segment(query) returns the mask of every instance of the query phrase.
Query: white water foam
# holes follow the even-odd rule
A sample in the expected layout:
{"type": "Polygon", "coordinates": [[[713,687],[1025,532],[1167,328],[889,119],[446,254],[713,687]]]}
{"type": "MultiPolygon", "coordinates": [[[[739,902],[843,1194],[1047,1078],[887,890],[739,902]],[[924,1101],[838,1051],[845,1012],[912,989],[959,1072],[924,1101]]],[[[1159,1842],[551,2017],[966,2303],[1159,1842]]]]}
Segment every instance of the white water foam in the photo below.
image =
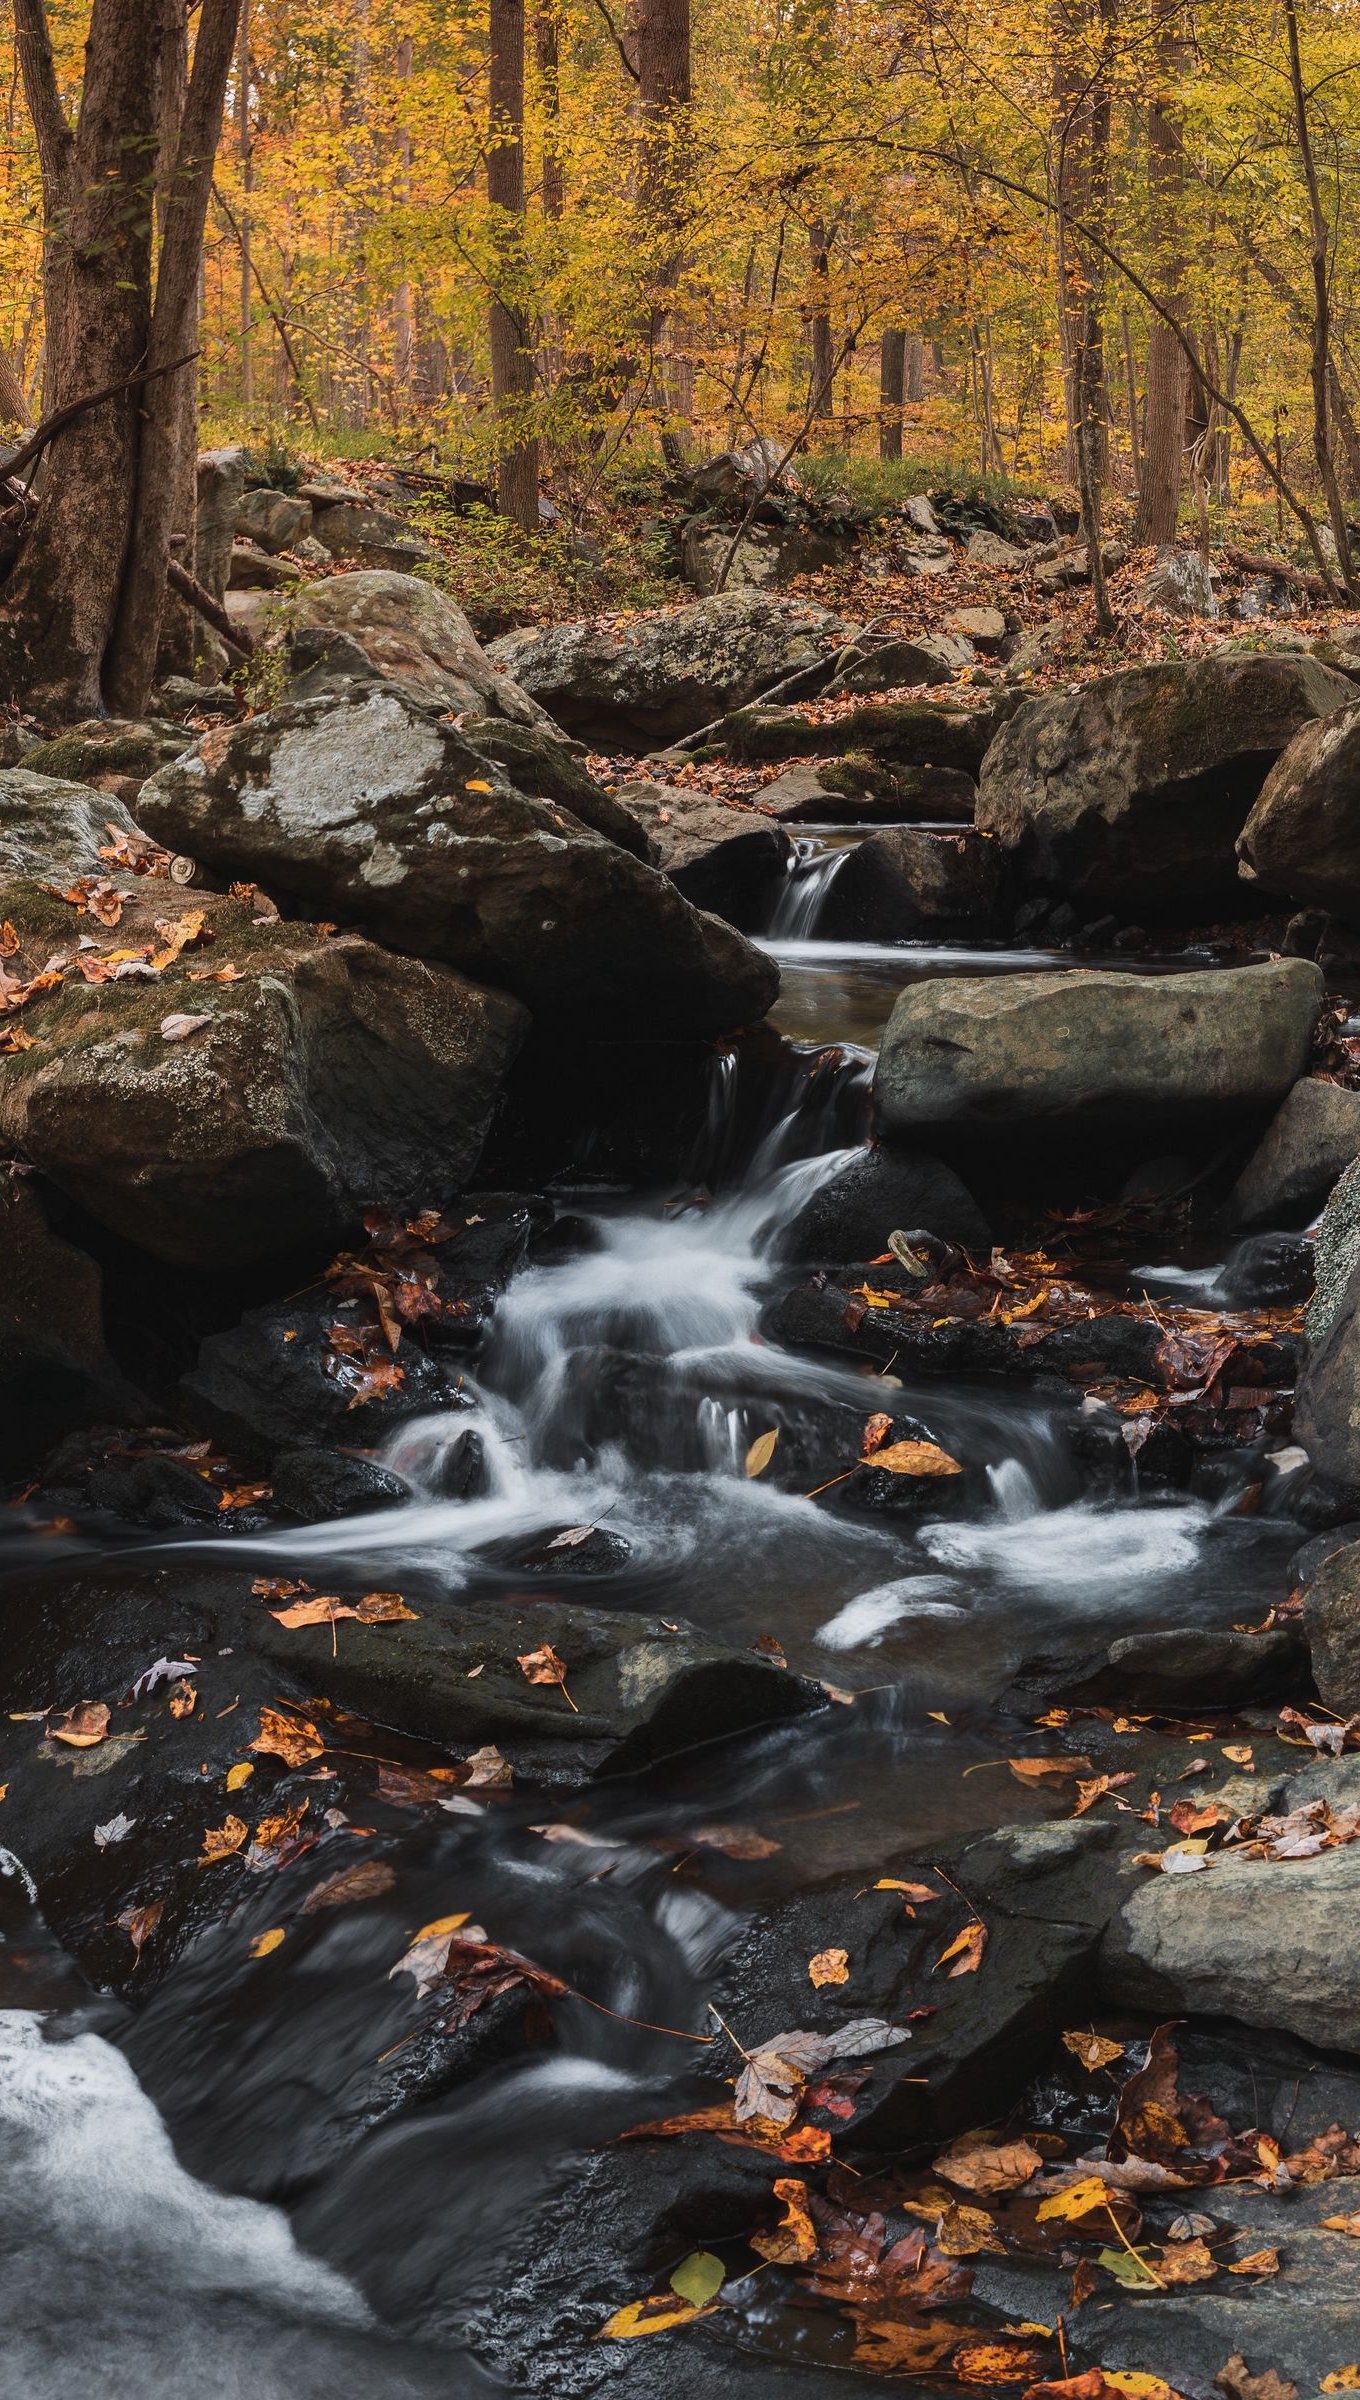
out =
{"type": "Polygon", "coordinates": [[[888,1629],[909,1618],[960,1618],[968,1612],[956,1596],[959,1587],[951,1578],[940,1576],[915,1576],[883,1584],[857,1595],[816,1631],[815,1639],[820,1647],[840,1651],[876,1646],[888,1629]]]}

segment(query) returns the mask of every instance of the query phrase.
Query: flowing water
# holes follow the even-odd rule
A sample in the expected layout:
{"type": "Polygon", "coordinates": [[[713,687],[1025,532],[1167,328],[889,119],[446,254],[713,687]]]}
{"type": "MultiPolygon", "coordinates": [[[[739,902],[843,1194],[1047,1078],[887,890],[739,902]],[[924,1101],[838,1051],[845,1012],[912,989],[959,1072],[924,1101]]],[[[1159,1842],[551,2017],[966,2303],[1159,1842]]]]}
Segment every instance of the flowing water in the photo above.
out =
{"type": "MultiPolygon", "coordinates": [[[[856,1702],[562,1798],[464,1793],[394,1848],[398,1888],[378,1907],[303,1920],[271,1891],[245,1929],[284,1917],[291,1935],[247,2005],[225,1996],[241,1930],[209,1929],[138,2018],[56,2014],[42,2039],[35,2016],[0,2012],[0,2185],[7,2203],[0,2393],[46,2400],[87,2379],[113,2395],[284,2400],[341,2391],[351,2400],[492,2389],[467,2340],[537,2206],[570,2181],[581,2151],[668,2107],[689,2055],[671,2032],[702,2029],[713,1978],[744,1913],[829,1872],[871,1870],[911,1833],[942,1839],[1051,1804],[976,1773],[1012,1741],[995,1710],[1020,1664],[1080,1626],[1096,1646],[1141,1625],[1256,1616],[1278,1592],[1294,1530],[1208,1501],[1141,1494],[1132,1461],[1117,1486],[1092,1487],[1073,1450],[1079,1403],[1006,1384],[887,1376],[785,1350],[760,1335],[764,1301],[788,1279],[787,1228],[866,1136],[873,1042],[895,992],[914,975],[1069,964],[1041,953],[819,945],[815,917],[842,851],[805,859],[768,939],[786,974],[778,1021],[793,1038],[774,1105],[752,1133],[735,1053],[715,1060],[712,1120],[689,1194],[561,1198],[577,1232],[560,1258],[526,1267],[509,1286],[461,1409],[403,1425],[386,1453],[415,1494],[402,1511],[282,1534],[249,1546],[250,1565],[322,1577],[347,1569],[456,1613],[461,1598],[516,1590],[523,1553],[564,1527],[601,1526],[619,1541],[605,1571],[545,1587],[584,1604],[689,1620],[740,1649],[774,1635],[794,1666],[859,1695],[856,1702]],[[341,2145],[314,2132],[389,2039],[387,1977],[411,1927],[455,1907],[562,1977],[575,1995],[554,2005],[552,2048],[492,2064],[464,2087],[341,2145]],[[830,1409],[855,1422],[881,1408],[916,1419],[967,1467],[967,1509],[903,1523],[747,1476],[746,1452],[764,1431],[815,1444],[830,1409]],[[696,1828],[755,1822],[781,1847],[757,1866],[673,1869],[696,1828]],[[481,1496],[446,1498],[468,1442],[481,1449],[481,1496]],[[282,2190],[293,2221],[256,2196],[282,2190]],[[570,1839],[534,1830],[564,1816],[570,1839]]],[[[760,2392],[797,2388],[777,2361],[760,2392]]]]}

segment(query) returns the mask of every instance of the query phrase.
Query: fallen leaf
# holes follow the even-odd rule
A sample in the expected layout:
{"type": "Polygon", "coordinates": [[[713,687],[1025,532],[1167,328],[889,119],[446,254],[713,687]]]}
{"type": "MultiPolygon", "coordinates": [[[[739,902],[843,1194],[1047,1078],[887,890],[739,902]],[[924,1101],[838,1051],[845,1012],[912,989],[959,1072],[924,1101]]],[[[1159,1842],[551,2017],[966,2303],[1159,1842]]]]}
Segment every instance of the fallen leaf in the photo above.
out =
{"type": "Polygon", "coordinates": [[[1066,2031],[1061,2038],[1065,2047],[1089,2073],[1094,2073],[1125,2055],[1125,2046],[1090,2031],[1066,2031]]]}
{"type": "Polygon", "coordinates": [[[893,1890],[902,1894],[905,1902],[916,1904],[925,1904],[939,1899],[941,1895],[929,1886],[893,1878],[880,1878],[872,1888],[878,1890],[893,1890]]]}
{"type": "Polygon", "coordinates": [[[829,1985],[841,1985],[849,1980],[848,1952],[840,1948],[832,1948],[816,1954],[809,1962],[808,1973],[813,1984],[819,1988],[829,1985]]]}
{"type": "Polygon", "coordinates": [[[420,1929],[407,1950],[389,1972],[389,1980],[403,1972],[411,1974],[416,1980],[418,1997],[422,1998],[441,1979],[451,1937],[469,1924],[470,1912],[461,1912],[435,1920],[420,1929]]]}
{"type": "Polygon", "coordinates": [[[1252,2373],[1242,2353],[1234,2353],[1215,2377],[1216,2387],[1228,2395],[1228,2400],[1298,2400],[1298,2387],[1294,2382],[1285,2380],[1274,2368],[1267,2368],[1259,2373],[1252,2373]]]}
{"type": "Polygon", "coordinates": [[[937,2248],[947,2257],[963,2257],[986,2253],[1005,2254],[1006,2245],[999,2236],[994,2220],[984,2210],[961,2204],[954,2204],[939,2216],[934,2237],[937,2248]]]}
{"type": "Polygon", "coordinates": [[[818,2254],[819,2244],[817,2233],[808,2209],[808,2185],[798,2179],[778,2179],[773,2186],[774,2197],[783,2204],[784,2214],[779,2223],[770,2233],[752,2235],[750,2246],[771,2263],[791,2265],[807,2262],[818,2254]]]}
{"type": "Polygon", "coordinates": [[[935,1443],[911,1440],[904,1441],[875,1450],[867,1462],[873,1469],[898,1474],[928,1477],[945,1477],[963,1473],[962,1465],[935,1443]]]}
{"type": "Polygon", "coordinates": [[[1222,1754],[1229,1762],[1250,1770],[1254,1764],[1253,1751],[1249,1745],[1224,1745],[1222,1754]]]}
{"type": "Polygon", "coordinates": [[[734,2111],[739,2123],[757,2117],[767,2120],[776,2133],[793,2121],[808,2076],[836,2059],[861,2057],[910,2038],[910,2029],[878,2019],[858,2019],[827,2035],[797,2030],[772,2036],[749,2055],[736,2087],[734,2111]]]}
{"type": "Polygon", "coordinates": [[[1203,2240],[1193,2239],[1187,2242],[1164,2246],[1156,2262],[1156,2275],[1164,2286],[1188,2285],[1209,2280],[1218,2273],[1218,2265],[1203,2240]]]}
{"type": "Polygon", "coordinates": [[[110,1720],[110,1710],[106,1703],[95,1701],[83,1701],[70,1708],[47,1718],[46,1731],[49,1738],[77,1748],[92,1747],[103,1741],[107,1736],[110,1720]]]}
{"type": "Polygon", "coordinates": [[[1257,2251],[1229,2265],[1228,2272],[1234,2275],[1247,2275],[1255,2277],[1271,2277],[1280,2271],[1279,2253],[1276,2249],[1268,2247],[1257,2251]]]}
{"type": "Polygon", "coordinates": [[[353,1613],[362,1624],[374,1624],[407,1621],[418,1621],[418,1612],[411,1611],[399,1593],[373,1592],[362,1597],[353,1613]]]}
{"type": "Polygon", "coordinates": [[[1324,2229],[1338,2231],[1354,2238],[1360,2238],[1360,2211],[1349,2215],[1336,2215],[1324,2218],[1321,2222],[1324,2229]]]}
{"type": "Polygon", "coordinates": [[[773,1429],[757,1437],[751,1444],[746,1452],[744,1470],[747,1478],[754,1478],[760,1475],[769,1464],[774,1454],[779,1438],[778,1429],[773,1429]]]}
{"type": "Polygon", "coordinates": [[[282,1927],[274,1927],[255,1936],[250,1945],[250,1957],[257,1958],[267,1956],[280,1946],[286,1938],[286,1929],[282,1927]]]}
{"type": "Polygon", "coordinates": [[[465,1779],[469,1788],[506,1787],[513,1783],[512,1769],[494,1744],[487,1744],[469,1754],[464,1763],[468,1771],[465,1779]]]}
{"type": "Polygon", "coordinates": [[[953,2376],[965,2384],[992,2385],[1011,2383],[1027,2383],[1044,2361],[1045,2353],[1035,2347],[1013,2348],[989,2341],[968,2341],[955,2350],[950,2361],[953,2376]]]}
{"type": "Polygon", "coordinates": [[[196,1032],[213,1021],[210,1015],[175,1012],[161,1019],[160,1030],[163,1041],[167,1043],[176,1043],[190,1037],[196,1032]]]}
{"type": "Polygon", "coordinates": [[[630,2303],[614,2313],[600,2329],[596,2338],[624,2339],[675,2329],[713,2312],[712,2307],[698,2307],[675,2294],[668,2292],[630,2303]]]}
{"type": "Polygon", "coordinates": [[[1321,2377],[1319,2388],[1322,2393],[1329,2394],[1337,2391],[1360,2389],[1360,2365],[1350,2363],[1321,2377]]]}
{"type": "Polygon", "coordinates": [[[1074,2222],[1095,2211],[1108,2209],[1111,2190],[1099,2175],[1081,2178],[1041,2201],[1036,2210],[1037,2221],[1074,2222]]]}
{"type": "Polygon", "coordinates": [[[687,1838],[690,1843],[711,1847],[726,1856],[741,1861],[756,1861],[778,1853],[783,1846],[749,1826],[720,1824],[701,1827],[692,1831],[687,1838]]]}
{"type": "Polygon", "coordinates": [[[438,1769],[424,1770],[384,1765],[378,1769],[378,1794],[381,1799],[403,1805],[437,1805],[450,1797],[451,1790],[462,1780],[453,1769],[438,1769]]]}
{"type": "Polygon", "coordinates": [[[164,1901],[154,1901],[138,1907],[131,1907],[121,1912],[116,1921],[119,1927],[127,1932],[135,1953],[139,1957],[142,1949],[155,1931],[163,1915],[164,1901]]]}
{"type": "Polygon", "coordinates": [[[1088,1757],[1064,1754],[1057,1756],[1011,1758],[1005,1762],[1013,1776],[1023,1784],[1037,1784],[1046,1780],[1091,1775],[1092,1763],[1088,1757]]]}
{"type": "Polygon", "coordinates": [[[291,1767],[298,1767],[323,1754],[324,1744],[315,1725],[304,1717],[285,1715],[270,1707],[262,1706],[260,1712],[260,1732],[249,1748],[254,1752],[275,1755],[291,1767]]]}
{"type": "Polygon", "coordinates": [[[309,1811],[309,1800],[303,1801],[261,1819],[256,1827],[244,1860],[248,1867],[259,1870],[283,1865],[303,1848],[311,1846],[312,1837],[301,1834],[302,1821],[309,1811]]]}
{"type": "Polygon", "coordinates": [[[986,2135],[969,2134],[954,2142],[933,2161],[934,2171],[958,2187],[987,2197],[1020,2189],[1044,2164],[1040,2152],[1023,2139],[994,2144],[986,2135]]]}
{"type": "Polygon", "coordinates": [[[697,2251],[681,2261],[669,2278],[670,2289],[696,2308],[703,2308],[717,2296],[726,2278],[726,2271],[720,2258],[711,2252],[697,2251]]]}
{"type": "Polygon", "coordinates": [[[118,1844],[133,1830],[136,1820],[120,1812],[109,1820],[94,1827],[93,1838],[96,1846],[102,1849],[118,1844]]]}
{"type": "Polygon", "coordinates": [[[949,1980],[979,1970],[988,1940],[987,1927],[979,1920],[974,1920],[947,1946],[936,1962],[936,1972],[951,1960],[957,1961],[949,1970],[949,1980]]]}
{"type": "Polygon", "coordinates": [[[309,1915],[328,1908],[381,1898],[396,1887],[397,1877],[394,1868],[386,1862],[375,1859],[364,1859],[330,1876],[312,1888],[303,1904],[302,1915],[309,1915]]]}
{"type": "Polygon", "coordinates": [[[228,1771],[225,1780],[225,1789],[230,1792],[240,1789],[254,1773],[253,1763],[247,1761],[234,1764],[228,1771]]]}
{"type": "Polygon", "coordinates": [[[891,1429],[893,1420],[890,1414],[879,1411],[868,1418],[863,1429],[861,1449],[861,1454],[866,1457],[882,1446],[891,1429]]]}
{"type": "Polygon", "coordinates": [[[318,1596],[313,1598],[296,1600],[282,1610],[273,1610],[275,1622],[286,1629],[292,1630],[321,1623],[335,1624],[339,1620],[356,1618],[357,1611],[339,1600],[338,1596],[318,1596]]]}
{"type": "Polygon", "coordinates": [[[234,1815],[229,1815],[223,1826],[217,1829],[205,1829],[204,1845],[199,1864],[214,1863],[242,1850],[250,1830],[245,1821],[234,1815]]]}
{"type": "Polygon", "coordinates": [[[571,1706],[576,1708],[566,1687],[567,1665],[548,1643],[517,1657],[517,1662],[528,1681],[536,1685],[558,1685],[571,1706]]]}
{"type": "Polygon", "coordinates": [[[198,1705],[198,1693],[193,1684],[182,1678],[172,1686],[169,1695],[169,1706],[171,1714],[177,1719],[192,1716],[198,1705]]]}

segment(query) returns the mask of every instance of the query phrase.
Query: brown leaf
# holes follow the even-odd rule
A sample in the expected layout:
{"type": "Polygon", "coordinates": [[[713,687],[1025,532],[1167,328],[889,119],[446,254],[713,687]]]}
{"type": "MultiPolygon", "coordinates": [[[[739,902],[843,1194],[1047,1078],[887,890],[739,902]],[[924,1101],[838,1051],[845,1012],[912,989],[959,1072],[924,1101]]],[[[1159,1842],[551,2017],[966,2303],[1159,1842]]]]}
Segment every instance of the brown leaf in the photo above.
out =
{"type": "Polygon", "coordinates": [[[1234,2353],[1215,2377],[1215,2385],[1228,2396],[1228,2400],[1299,2400],[1297,2383],[1285,2380],[1272,2366],[1254,2374],[1241,2353],[1234,2353]]]}
{"type": "Polygon", "coordinates": [[[205,1830],[203,1851],[200,1856],[199,1864],[215,1863],[241,1850],[246,1842],[249,1830],[245,1820],[230,1814],[221,1828],[205,1830]]]}
{"type": "Polygon", "coordinates": [[[1229,2265],[1229,2274],[1266,2278],[1277,2274],[1280,2269],[1280,2260],[1278,2251],[1272,2247],[1265,2247],[1229,2265]]]}
{"type": "Polygon", "coordinates": [[[283,1609],[274,1611],[275,1621],[284,1628],[292,1630],[322,1623],[333,1624],[339,1620],[357,1618],[358,1610],[342,1603],[337,1596],[330,1595],[295,1601],[283,1609]]]}
{"type": "Polygon", "coordinates": [[[438,1803],[448,1798],[452,1788],[462,1780],[454,1770],[446,1768],[424,1770],[384,1765],[378,1769],[378,1792],[381,1799],[401,1805],[426,1805],[438,1803]]]}
{"type": "Polygon", "coordinates": [[[528,1681],[535,1685],[559,1685],[565,1690],[567,1668],[565,1663],[548,1643],[526,1653],[517,1655],[517,1662],[528,1681]]]}
{"type": "Polygon", "coordinates": [[[1212,2278],[1218,2271],[1218,2265],[1202,2239],[1193,2239],[1183,2243],[1164,2246],[1156,2261],[1155,2273],[1163,2285],[1172,2286],[1195,2284],[1212,2278]]]}
{"type": "Polygon", "coordinates": [[[378,1899],[396,1887],[397,1877],[394,1868],[386,1862],[367,1858],[333,1874],[312,1888],[303,1904],[302,1914],[309,1915],[328,1908],[378,1899]]]}
{"type": "Polygon", "coordinates": [[[1064,2046],[1081,2063],[1088,2073],[1094,2073],[1125,2055],[1125,2046],[1098,2035],[1092,2030],[1066,2031],[1062,2037],[1064,2046]]]}
{"type": "Polygon", "coordinates": [[[929,1441],[906,1440],[875,1450],[867,1462],[875,1469],[898,1474],[928,1477],[946,1477],[963,1473],[962,1466],[938,1445],[929,1441]]]}
{"type": "Polygon", "coordinates": [[[171,1687],[168,1697],[170,1712],[175,1718],[184,1718],[193,1714],[198,1705],[198,1694],[196,1688],[185,1678],[179,1678],[171,1687]]]}
{"type": "Polygon", "coordinates": [[[487,1744],[469,1754],[465,1762],[467,1771],[465,1780],[469,1788],[480,1787],[485,1788],[510,1786],[513,1782],[513,1771],[494,1744],[487,1744]]]}
{"type": "Polygon", "coordinates": [[[934,2160],[934,2171],[961,2189],[987,2196],[1018,2190],[1043,2166],[1041,2153],[1023,2138],[995,2144],[987,2135],[974,2133],[959,2138],[934,2160]]]}
{"type": "Polygon", "coordinates": [[[1010,1758],[1005,1762],[1016,1779],[1027,1785],[1036,1785],[1046,1781],[1092,1774],[1092,1763],[1088,1757],[1065,1754],[1057,1756],[1010,1758]]]}
{"type": "Polygon", "coordinates": [[[881,1447],[891,1429],[893,1421],[891,1415],[885,1412],[878,1412],[868,1418],[863,1429],[861,1451],[862,1456],[867,1457],[881,1447]]]}
{"type": "Polygon", "coordinates": [[[289,1767],[298,1767],[323,1754],[325,1746],[314,1724],[305,1718],[285,1715],[264,1705],[260,1711],[260,1733],[248,1746],[253,1751],[279,1756],[289,1767]]]}
{"type": "Polygon", "coordinates": [[[951,1960],[957,1961],[949,1968],[949,1980],[979,1970],[988,1940],[987,1927],[979,1920],[974,1920],[966,1926],[945,1949],[936,1962],[936,1972],[951,1960]]]}
{"type": "Polygon", "coordinates": [[[418,1614],[407,1606],[399,1593],[373,1592],[362,1597],[353,1613],[362,1624],[378,1624],[405,1621],[418,1621],[418,1614]]]}
{"type": "Polygon", "coordinates": [[[143,1905],[130,1907],[122,1911],[116,1920],[119,1927],[127,1932],[135,1954],[139,1957],[145,1944],[155,1931],[163,1915],[164,1901],[155,1901],[143,1905]]]}
{"type": "Polygon", "coordinates": [[[107,1737],[110,1720],[110,1708],[101,1701],[82,1701],[71,1708],[48,1717],[46,1728],[47,1737],[78,1749],[95,1746],[107,1737]]]}
{"type": "Polygon", "coordinates": [[[817,2233],[808,2210],[808,2185],[798,2179],[778,2179],[773,2186],[774,2195],[783,2205],[785,2214],[773,2232],[751,2236],[751,2247],[770,2262],[785,2265],[804,2263],[817,2255],[819,2245],[817,2233]]]}
{"type": "Polygon", "coordinates": [[[245,1865],[257,1870],[269,1867],[280,1867],[313,1843],[315,1837],[301,1833],[302,1820],[309,1812],[309,1801],[305,1799],[295,1805],[261,1819],[257,1825],[246,1854],[245,1865]]]}
{"type": "Polygon", "coordinates": [[[985,2253],[1005,2254],[1006,2245],[1000,2237],[993,2219],[984,2210],[955,2203],[939,2217],[934,2238],[939,2251],[948,2257],[969,2256],[985,2253]]]}
{"type": "Polygon", "coordinates": [[[819,1988],[829,1985],[842,1985],[849,1980],[848,1952],[842,1948],[831,1948],[817,1954],[808,1963],[808,1974],[813,1984],[819,1988]]]}

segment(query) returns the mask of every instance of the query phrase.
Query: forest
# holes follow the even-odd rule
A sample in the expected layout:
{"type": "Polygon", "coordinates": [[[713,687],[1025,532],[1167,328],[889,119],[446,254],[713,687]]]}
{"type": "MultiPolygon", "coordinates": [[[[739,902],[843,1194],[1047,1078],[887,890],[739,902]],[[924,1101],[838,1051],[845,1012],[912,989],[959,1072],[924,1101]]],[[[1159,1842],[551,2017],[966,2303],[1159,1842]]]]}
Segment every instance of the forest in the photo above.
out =
{"type": "Polygon", "coordinates": [[[1360,35],[1347,0],[923,0],[395,0],[0,0],[0,2393],[119,2400],[1320,2400],[1360,2388],[1360,263],[1353,222],[1360,35]]]}

